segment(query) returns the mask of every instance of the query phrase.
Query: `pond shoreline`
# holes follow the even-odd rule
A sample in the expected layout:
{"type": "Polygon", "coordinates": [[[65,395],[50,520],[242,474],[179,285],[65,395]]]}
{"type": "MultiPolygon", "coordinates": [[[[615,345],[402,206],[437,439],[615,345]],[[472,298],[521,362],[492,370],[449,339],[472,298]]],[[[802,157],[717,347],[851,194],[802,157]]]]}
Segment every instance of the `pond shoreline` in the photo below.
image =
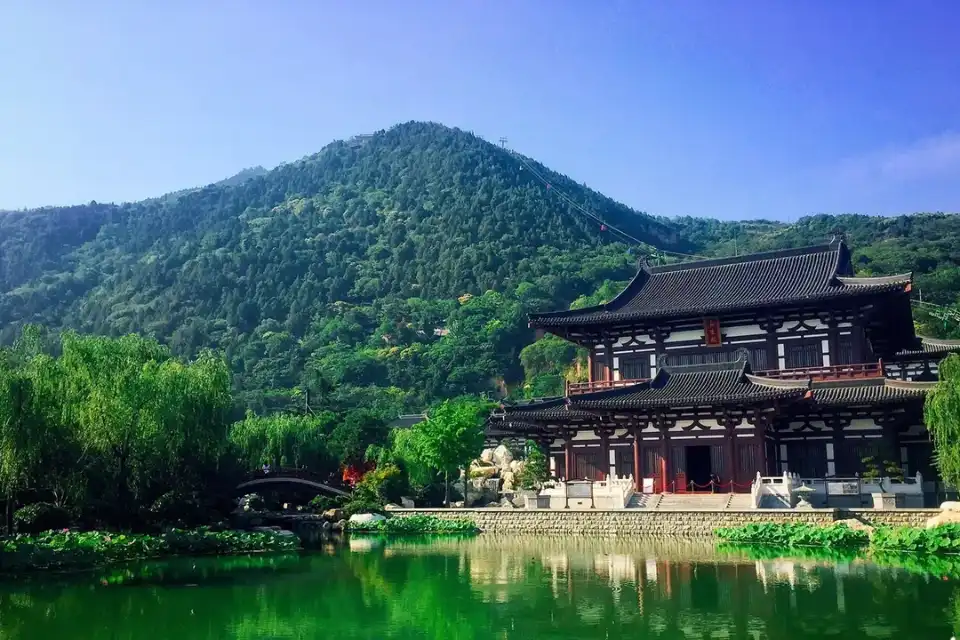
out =
{"type": "Polygon", "coordinates": [[[301,538],[289,532],[265,531],[216,531],[198,529],[189,531],[177,530],[155,535],[145,534],[129,534],[99,531],[77,532],[65,530],[50,531],[35,535],[16,535],[0,539],[0,575],[11,576],[38,573],[85,571],[123,562],[188,557],[224,556],[298,551],[302,549],[301,538]]]}

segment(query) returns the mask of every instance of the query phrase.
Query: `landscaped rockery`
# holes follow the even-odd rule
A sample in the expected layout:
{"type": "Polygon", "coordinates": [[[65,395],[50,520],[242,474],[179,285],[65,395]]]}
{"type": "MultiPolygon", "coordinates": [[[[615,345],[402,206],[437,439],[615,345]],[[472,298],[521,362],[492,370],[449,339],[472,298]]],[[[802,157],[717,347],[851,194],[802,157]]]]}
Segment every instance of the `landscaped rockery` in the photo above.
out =
{"type": "Polygon", "coordinates": [[[463,472],[456,487],[463,499],[454,506],[483,507],[524,507],[524,494],[537,495],[533,487],[523,488],[523,475],[526,462],[515,458],[514,453],[506,446],[501,444],[494,448],[487,448],[482,451],[480,456],[469,465],[465,478],[463,472]],[[464,483],[466,479],[466,492],[464,492],[464,483]]]}

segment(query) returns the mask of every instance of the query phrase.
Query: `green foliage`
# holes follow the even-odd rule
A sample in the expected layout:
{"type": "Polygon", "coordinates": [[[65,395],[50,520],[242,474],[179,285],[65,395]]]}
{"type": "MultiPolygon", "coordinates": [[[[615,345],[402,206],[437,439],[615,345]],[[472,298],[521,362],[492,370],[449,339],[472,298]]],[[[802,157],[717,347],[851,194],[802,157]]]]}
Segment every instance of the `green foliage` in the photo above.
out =
{"type": "Polygon", "coordinates": [[[368,449],[367,458],[378,465],[391,464],[395,465],[405,473],[409,487],[414,494],[420,494],[436,479],[437,471],[428,466],[422,459],[419,449],[419,431],[412,429],[395,429],[390,433],[388,445],[384,447],[375,446],[368,449]]]}
{"type": "Polygon", "coordinates": [[[394,535],[413,534],[474,534],[480,531],[472,520],[465,518],[444,519],[429,515],[415,515],[403,516],[395,515],[383,520],[361,524],[356,522],[348,523],[348,530],[352,532],[364,532],[394,535]]]}
{"type": "Polygon", "coordinates": [[[310,500],[307,506],[314,513],[321,513],[330,509],[339,508],[343,502],[341,497],[334,497],[323,494],[319,494],[310,500]]]}
{"type": "Polygon", "coordinates": [[[824,526],[801,523],[757,523],[738,527],[717,529],[714,534],[725,543],[736,544],[753,544],[772,545],[779,548],[790,547],[852,548],[869,546],[870,553],[909,552],[924,554],[951,554],[960,553],[960,525],[952,524],[941,525],[930,529],[913,527],[876,527],[870,535],[865,530],[854,530],[843,524],[824,526]]]}
{"type": "Polygon", "coordinates": [[[526,398],[534,398],[564,395],[565,391],[564,383],[571,375],[571,369],[576,368],[578,358],[584,362],[586,361],[585,350],[579,348],[574,344],[559,337],[549,334],[520,350],[520,360],[524,370],[525,380],[523,391],[526,398]]]}
{"type": "MultiPolygon", "coordinates": [[[[223,352],[233,376],[237,420],[248,408],[258,415],[298,412],[308,399],[343,419],[350,411],[367,408],[386,421],[462,394],[484,394],[519,385],[526,398],[557,394],[571,375],[586,375],[562,341],[548,338],[531,346],[535,334],[526,327],[526,313],[609,302],[635,272],[638,258],[652,255],[652,247],[696,255],[720,256],[827,241],[838,227],[849,236],[858,270],[866,275],[912,271],[926,301],[955,306],[960,287],[960,216],[925,214],[887,218],[866,215],[815,216],[790,224],[765,221],[733,222],[688,218],[666,220],[634,211],[534,163],[554,188],[645,243],[629,250],[537,180],[515,155],[465,132],[413,121],[356,141],[332,143],[319,153],[268,172],[256,168],[216,184],[137,203],[52,208],[0,214],[0,342],[11,343],[25,321],[113,337],[134,332],[156,336],[177,358],[195,358],[207,347],[223,352]]],[[[327,441],[349,459],[363,454],[364,430],[351,428],[327,441]]],[[[24,469],[2,468],[8,443],[0,435],[0,482],[28,484],[29,460],[18,454],[24,469]]],[[[938,337],[960,336],[960,326],[947,325],[917,310],[922,331],[938,337]]]]}
{"type": "Polygon", "coordinates": [[[878,551],[903,551],[930,554],[960,553],[960,525],[952,524],[945,524],[930,529],[905,527],[880,527],[875,530],[871,540],[871,549],[878,551]]]}
{"type": "Polygon", "coordinates": [[[446,401],[428,413],[428,419],[413,426],[408,440],[409,453],[419,465],[434,470],[443,475],[445,487],[445,504],[449,504],[449,476],[468,466],[470,461],[479,455],[483,445],[484,437],[483,424],[494,404],[488,400],[466,397],[446,401]]]}
{"type": "Polygon", "coordinates": [[[190,531],[176,530],[159,535],[120,534],[97,531],[81,533],[64,530],[47,532],[35,536],[17,535],[0,540],[0,572],[21,572],[45,569],[70,569],[87,568],[113,562],[181,555],[225,554],[264,551],[285,551],[298,549],[300,545],[298,538],[273,532],[213,531],[204,528],[190,531]]]}
{"type": "MultiPolygon", "coordinates": [[[[905,548],[892,551],[875,549],[875,545],[871,544],[867,550],[848,547],[793,547],[786,551],[781,547],[767,545],[722,543],[717,546],[718,552],[739,557],[746,557],[752,560],[766,560],[797,559],[836,563],[846,563],[858,559],[867,560],[879,566],[900,568],[924,576],[934,576],[953,579],[960,579],[960,556],[946,550],[947,555],[936,555],[904,552],[905,548]]],[[[915,528],[907,531],[917,531],[915,528]]]]}
{"type": "Polygon", "coordinates": [[[884,477],[888,477],[897,482],[902,482],[904,478],[902,467],[890,460],[885,460],[880,464],[874,456],[866,456],[861,459],[864,469],[862,476],[865,480],[875,481],[884,477]]]}
{"type": "Polygon", "coordinates": [[[229,440],[234,444],[249,468],[255,468],[267,463],[278,469],[281,465],[300,467],[306,465],[317,469],[326,459],[325,441],[334,418],[332,413],[327,412],[317,415],[276,414],[268,416],[257,416],[248,410],[245,419],[232,425],[229,432],[229,440]]]}
{"type": "Polygon", "coordinates": [[[718,528],[714,534],[724,542],[736,544],[765,544],[783,547],[800,547],[804,546],[823,547],[860,547],[868,544],[870,538],[865,531],[852,529],[842,524],[824,526],[802,523],[753,523],[739,527],[718,528]]]}
{"type": "MultiPolygon", "coordinates": [[[[492,390],[494,377],[518,377],[515,354],[533,338],[522,315],[527,311],[565,305],[606,279],[621,280],[631,276],[637,259],[548,189],[509,152],[462,131],[426,123],[407,123],[369,137],[361,144],[334,142],[317,154],[264,173],[257,171],[221,183],[139,203],[54,208],[0,214],[0,339],[11,340],[17,324],[30,320],[58,329],[70,328],[107,336],[138,332],[161,337],[176,355],[189,358],[208,346],[226,352],[243,406],[259,413],[291,407],[290,391],[302,384],[301,371],[313,361],[340,387],[400,389],[409,412],[446,397],[492,390]],[[486,341],[491,333],[495,338],[484,354],[462,359],[459,354],[486,341]],[[475,297],[466,311],[455,300],[467,292],[475,297]],[[503,313],[482,306],[512,305],[503,313]]],[[[692,249],[670,223],[636,212],[544,167],[537,167],[553,186],[645,242],[677,250],[692,249]]],[[[342,390],[345,403],[354,390],[342,390]]]]}
{"type": "Polygon", "coordinates": [[[520,488],[525,489],[539,489],[545,481],[549,479],[549,462],[538,444],[531,440],[527,440],[525,444],[526,453],[524,465],[518,479],[520,488]]]}
{"type": "Polygon", "coordinates": [[[214,472],[224,451],[227,417],[231,405],[229,372],[224,361],[205,351],[189,364],[173,358],[167,349],[155,341],[134,336],[112,339],[67,333],[49,350],[60,353],[55,357],[45,354],[47,338],[33,328],[27,328],[13,349],[0,353],[0,486],[8,497],[28,488],[40,496],[49,496],[55,503],[94,508],[103,517],[122,525],[164,492],[194,486],[214,472]]]}
{"type": "Polygon", "coordinates": [[[936,463],[943,481],[952,486],[960,486],[960,355],[950,354],[939,364],[939,380],[934,389],[927,394],[924,406],[924,420],[934,443],[936,463]]]}
{"type": "Polygon", "coordinates": [[[346,517],[358,513],[381,513],[386,503],[398,499],[403,486],[402,472],[395,464],[385,464],[365,474],[355,487],[350,499],[343,506],[346,517]]]}
{"type": "Polygon", "coordinates": [[[626,287],[629,281],[617,281],[605,280],[598,288],[590,294],[581,295],[572,302],[570,306],[571,309],[582,309],[588,307],[601,305],[611,301],[626,287]]]}
{"type": "Polygon", "coordinates": [[[196,527],[204,525],[212,521],[218,515],[208,496],[198,491],[171,490],[157,498],[150,506],[144,519],[155,526],[173,526],[183,528],[196,527]]]}
{"type": "Polygon", "coordinates": [[[38,533],[53,529],[62,529],[70,525],[70,515],[66,509],[50,503],[34,503],[20,508],[15,512],[14,519],[16,530],[21,533],[38,533]]]}

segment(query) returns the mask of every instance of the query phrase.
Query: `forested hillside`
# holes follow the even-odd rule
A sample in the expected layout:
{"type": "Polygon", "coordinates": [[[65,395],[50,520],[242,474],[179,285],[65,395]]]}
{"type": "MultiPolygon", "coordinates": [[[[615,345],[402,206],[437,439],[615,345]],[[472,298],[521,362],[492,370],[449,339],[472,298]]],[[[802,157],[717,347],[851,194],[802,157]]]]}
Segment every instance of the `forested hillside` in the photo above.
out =
{"type": "MultiPolygon", "coordinates": [[[[955,305],[960,291],[960,222],[956,216],[928,214],[896,218],[816,216],[791,225],[770,222],[726,223],[703,219],[662,219],[637,212],[545,168],[462,131],[428,123],[407,123],[377,134],[332,143],[317,154],[266,172],[258,167],[217,184],[128,205],[100,204],[0,213],[0,339],[8,342],[24,322],[110,335],[134,332],[155,335],[180,355],[192,356],[205,346],[224,351],[233,369],[240,404],[257,410],[288,405],[305,385],[346,405],[365,405],[387,414],[416,410],[436,399],[466,392],[490,391],[527,380],[518,393],[538,394],[556,390],[561,381],[557,362],[568,363],[577,355],[567,346],[547,341],[527,351],[521,367],[520,351],[534,339],[524,320],[528,311],[567,307],[579,296],[594,294],[607,281],[623,281],[633,274],[638,258],[655,250],[710,256],[825,241],[838,229],[845,230],[865,274],[914,270],[926,301],[955,305]],[[645,243],[630,248],[562,198],[561,194],[645,243]]],[[[938,323],[928,327],[932,333],[952,330],[938,323]]],[[[616,289],[608,283],[600,298],[616,289]]]]}

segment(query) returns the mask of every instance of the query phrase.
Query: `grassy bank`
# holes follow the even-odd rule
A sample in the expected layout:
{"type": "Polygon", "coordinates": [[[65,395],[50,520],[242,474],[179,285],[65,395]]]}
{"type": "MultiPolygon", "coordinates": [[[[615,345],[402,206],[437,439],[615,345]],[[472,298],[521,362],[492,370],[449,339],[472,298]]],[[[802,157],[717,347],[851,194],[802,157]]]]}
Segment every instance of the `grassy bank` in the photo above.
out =
{"type": "Polygon", "coordinates": [[[928,554],[951,554],[960,553],[960,525],[944,525],[930,529],[909,527],[878,527],[872,530],[851,528],[842,523],[826,526],[821,526],[802,523],[762,523],[730,528],[720,528],[715,531],[716,536],[725,543],[770,545],[778,547],[815,547],[827,549],[857,549],[866,548],[873,552],[902,552],[928,554]]]}
{"type": "Polygon", "coordinates": [[[466,518],[450,519],[444,519],[428,515],[411,515],[409,516],[393,516],[386,519],[362,524],[353,522],[347,524],[347,530],[351,532],[376,533],[395,535],[447,534],[474,534],[480,531],[472,520],[466,518]]]}
{"type": "Polygon", "coordinates": [[[220,555],[255,552],[293,551],[300,548],[299,538],[272,532],[221,531],[198,529],[189,531],[176,530],[158,535],[136,534],[122,534],[96,531],[92,532],[50,531],[35,535],[16,535],[0,540],[0,572],[11,573],[44,570],[86,569],[116,562],[187,555],[220,555]]]}

